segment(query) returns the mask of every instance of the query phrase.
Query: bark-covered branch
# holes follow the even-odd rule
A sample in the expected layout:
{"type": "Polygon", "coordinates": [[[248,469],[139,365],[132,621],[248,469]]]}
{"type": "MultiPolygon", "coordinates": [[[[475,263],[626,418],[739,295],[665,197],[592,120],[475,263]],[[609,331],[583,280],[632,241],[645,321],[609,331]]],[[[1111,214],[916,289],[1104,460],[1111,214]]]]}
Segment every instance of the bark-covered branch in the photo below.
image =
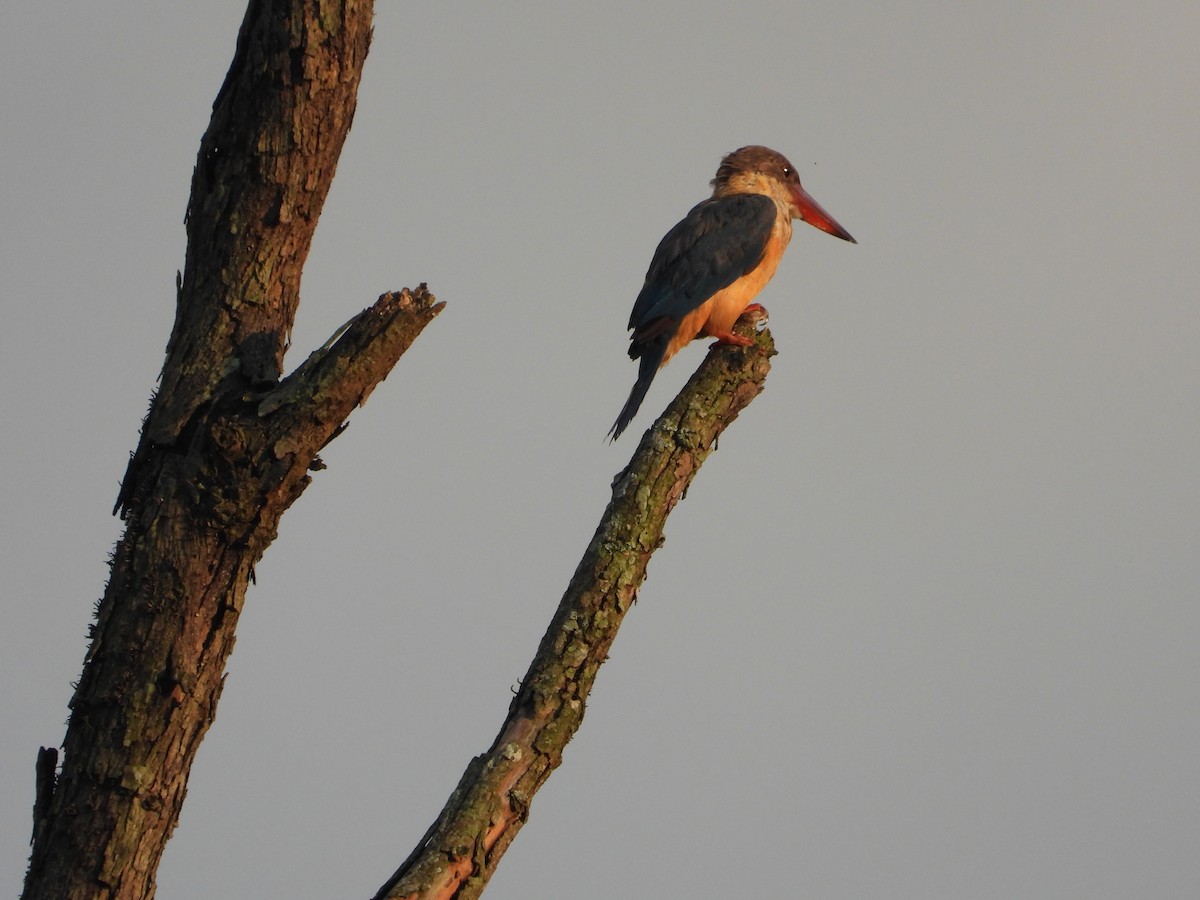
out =
{"type": "Polygon", "coordinates": [[[200,147],[187,214],[188,247],[163,374],[117,501],[127,527],[114,552],[109,583],[98,606],[82,675],[73,698],[60,771],[54,778],[52,752],[39,755],[34,841],[24,898],[140,898],[154,895],[156,866],[180,811],[193,758],[215,713],[248,582],[283,513],[308,485],[310,469],[323,467],[317,455],[442,307],[423,287],[384,295],[282,383],[283,358],[298,304],[301,270],[351,122],[370,36],[372,5],[368,0],[250,0],[233,61],[200,147]]]}
{"type": "Polygon", "coordinates": [[[278,380],[298,304],[302,270],[355,111],[358,88],[370,40],[373,3],[368,0],[321,0],[304,4],[295,0],[250,0],[231,66],[215,100],[211,120],[200,144],[185,221],[188,238],[184,275],[179,286],[177,316],[168,345],[160,392],[145,423],[143,443],[171,444],[183,433],[197,410],[231,384],[268,384],[278,380]]]}
{"type": "MultiPolygon", "coordinates": [[[[23,898],[151,898],[161,853],[179,817],[192,762],[215,713],[248,584],[283,515],[323,465],[318,455],[443,306],[423,287],[382,295],[285,379],[281,369],[299,300],[301,271],[350,125],[370,37],[371,0],[250,0],[234,58],[200,147],[187,214],[188,245],[162,377],[117,499],[127,529],[116,547],[71,711],[58,774],[52,749],[38,754],[33,847],[23,898]]],[[[476,897],[526,818],[533,795],[555,767],[581,721],[589,690],[662,538],[664,522],[728,423],[761,391],[774,347],[765,331],[752,347],[711,353],[614,482],[613,496],[491,750],[472,762],[439,819],[379,897],[476,897]]]]}
{"type": "MultiPolygon", "coordinates": [[[[663,541],[664,524],[725,428],[762,390],[775,345],[765,329],[751,347],[711,352],[674,401],[644,437],[628,466],[614,479],[612,499],[572,579],[492,746],[470,763],[444,809],[413,852],[376,895],[376,900],[469,900],[480,895],[507,848],[527,818],[532,797],[560,763],[564,747],[578,729],[594,679],[645,576],[650,557],[663,541]]],[[[745,324],[738,325],[740,333],[749,333],[745,324]]]]}

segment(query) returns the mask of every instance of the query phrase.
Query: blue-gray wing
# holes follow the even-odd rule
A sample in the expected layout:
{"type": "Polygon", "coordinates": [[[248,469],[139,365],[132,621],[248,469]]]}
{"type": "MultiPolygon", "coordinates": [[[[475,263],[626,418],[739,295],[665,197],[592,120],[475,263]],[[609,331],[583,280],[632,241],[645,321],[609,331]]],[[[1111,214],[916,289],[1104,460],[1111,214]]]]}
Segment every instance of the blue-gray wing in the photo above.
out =
{"type": "Polygon", "coordinates": [[[763,258],[777,214],[775,203],[767,196],[755,194],[739,194],[702,201],[665,235],[657,248],[647,273],[644,285],[635,302],[628,327],[634,330],[633,341],[648,338],[669,328],[712,296],[755,268],[763,258]]]}

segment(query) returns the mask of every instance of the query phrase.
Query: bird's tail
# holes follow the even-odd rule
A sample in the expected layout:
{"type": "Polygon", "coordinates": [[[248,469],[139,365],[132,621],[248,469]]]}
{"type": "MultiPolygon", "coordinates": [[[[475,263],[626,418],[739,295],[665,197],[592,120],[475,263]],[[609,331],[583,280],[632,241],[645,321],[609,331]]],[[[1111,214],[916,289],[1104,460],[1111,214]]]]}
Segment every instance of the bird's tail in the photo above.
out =
{"type": "Polygon", "coordinates": [[[618,439],[637,413],[662,362],[666,348],[666,341],[655,341],[651,345],[641,348],[638,376],[627,400],[608,434],[611,441],[618,439]]]}

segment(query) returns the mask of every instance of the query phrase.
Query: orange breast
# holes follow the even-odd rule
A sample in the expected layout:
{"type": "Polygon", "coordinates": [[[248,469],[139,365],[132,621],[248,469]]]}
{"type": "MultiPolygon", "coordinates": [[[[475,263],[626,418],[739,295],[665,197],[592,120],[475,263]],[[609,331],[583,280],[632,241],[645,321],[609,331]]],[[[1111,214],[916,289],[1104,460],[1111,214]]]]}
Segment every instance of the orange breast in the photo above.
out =
{"type": "Polygon", "coordinates": [[[663,364],[684,346],[697,337],[728,334],[739,317],[775,274],[792,232],[790,215],[779,215],[761,261],[757,267],[711,297],[682,319],[678,328],[668,345],[663,364]]]}

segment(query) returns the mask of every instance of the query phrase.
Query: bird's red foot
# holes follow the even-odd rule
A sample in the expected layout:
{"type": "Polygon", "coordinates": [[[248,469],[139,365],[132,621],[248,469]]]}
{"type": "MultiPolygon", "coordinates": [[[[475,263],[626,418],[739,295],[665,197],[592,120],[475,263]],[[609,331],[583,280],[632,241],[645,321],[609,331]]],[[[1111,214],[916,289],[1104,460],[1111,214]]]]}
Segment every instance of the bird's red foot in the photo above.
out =
{"type": "Polygon", "coordinates": [[[741,315],[744,316],[749,313],[761,313],[764,317],[769,315],[765,307],[758,303],[754,302],[746,306],[741,315]]]}
{"type": "Polygon", "coordinates": [[[737,346],[741,347],[753,345],[753,339],[745,337],[730,332],[728,333],[715,333],[709,335],[717,338],[717,341],[710,345],[709,350],[724,346],[737,346]]]}

